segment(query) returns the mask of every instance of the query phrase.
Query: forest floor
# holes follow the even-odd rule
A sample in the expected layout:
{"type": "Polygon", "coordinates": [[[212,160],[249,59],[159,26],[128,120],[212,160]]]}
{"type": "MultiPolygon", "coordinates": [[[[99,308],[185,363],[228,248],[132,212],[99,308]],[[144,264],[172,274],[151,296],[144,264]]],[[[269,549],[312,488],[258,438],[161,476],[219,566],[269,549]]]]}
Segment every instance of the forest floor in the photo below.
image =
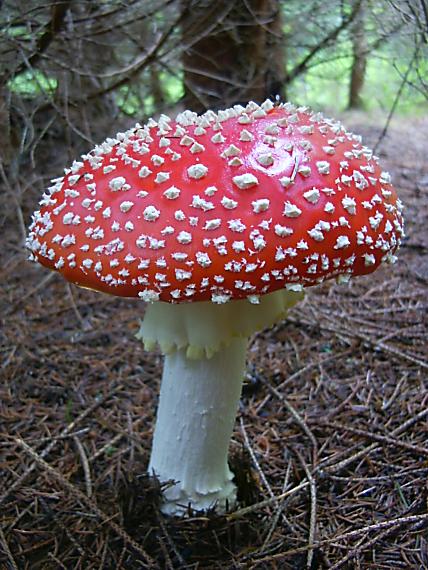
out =
{"type": "MultiPolygon", "coordinates": [[[[428,246],[428,166],[426,162],[427,118],[394,120],[379,150],[383,165],[390,171],[406,208],[407,236],[397,263],[344,286],[329,284],[309,291],[305,300],[280,324],[253,337],[250,345],[247,377],[231,447],[231,463],[238,481],[241,502],[237,510],[221,517],[211,514],[170,520],[159,514],[159,488],[143,475],[148,461],[162,362],[159,354],[147,354],[134,336],[141,313],[135,301],[110,297],[69,286],[60,277],[28,262],[22,246],[23,227],[38,199],[29,191],[20,209],[6,199],[2,208],[1,266],[0,499],[0,567],[7,569],[186,569],[195,568],[368,569],[428,569],[428,385],[427,322],[428,246]]],[[[383,125],[361,114],[344,116],[345,123],[374,145],[383,125]]]]}

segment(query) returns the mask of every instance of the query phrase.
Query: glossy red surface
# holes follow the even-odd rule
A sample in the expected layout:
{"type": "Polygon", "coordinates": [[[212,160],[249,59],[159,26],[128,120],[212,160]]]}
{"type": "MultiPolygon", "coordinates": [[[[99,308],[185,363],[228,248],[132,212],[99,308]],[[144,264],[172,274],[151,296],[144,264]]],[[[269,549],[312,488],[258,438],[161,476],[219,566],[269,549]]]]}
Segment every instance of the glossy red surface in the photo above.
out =
{"type": "Polygon", "coordinates": [[[301,112],[286,108],[273,108],[260,118],[252,116],[250,124],[242,124],[242,113],[221,122],[212,121],[202,134],[194,134],[198,124],[183,126],[186,135],[204,147],[200,152],[192,152],[183,134],[175,135],[177,122],[160,122],[160,128],[167,132],[158,135],[159,126],[153,126],[146,142],[150,152],[140,154],[141,133],[128,131],[108,152],[101,154],[100,168],[94,169],[86,158],[75,175],[69,173],[51,196],[52,203],[42,205],[31,228],[29,246],[39,262],[52,269],[58,268],[69,282],[122,296],[137,296],[147,290],[165,301],[209,300],[214,295],[242,298],[283,288],[287,282],[310,286],[340,274],[356,275],[373,272],[385,257],[399,246],[402,222],[395,192],[368,150],[343,129],[305,111],[301,112]],[[233,181],[234,177],[251,173],[259,183],[242,189],[233,181]],[[207,166],[207,174],[198,179],[190,177],[188,168],[195,164],[207,166]],[[123,176],[129,189],[112,191],[108,183],[123,176]],[[283,214],[287,202],[302,211],[295,218],[283,214]],[[234,151],[233,146],[228,158],[221,154],[235,144],[240,165],[230,165],[234,151]],[[181,190],[176,199],[167,198],[163,192],[172,186],[181,190]],[[277,225],[286,226],[293,233],[282,237],[274,230],[277,225]],[[182,243],[177,239],[183,230],[191,235],[191,243],[182,243]],[[65,246],[62,238],[72,234],[76,244],[65,246]],[[169,174],[168,180],[157,183],[156,177],[159,172],[169,174]],[[225,198],[238,202],[232,210],[224,206],[225,198]],[[225,141],[217,144],[210,139],[220,132],[225,141]],[[355,200],[355,207],[342,205],[345,197],[355,200]],[[324,229],[318,227],[317,240],[309,234],[322,221],[324,229]],[[244,128],[254,140],[240,141],[244,128]],[[145,165],[152,172],[143,178],[138,174],[145,165]],[[124,201],[133,203],[128,211],[120,211],[124,201]],[[294,179],[286,188],[281,181],[285,176],[294,179]],[[350,243],[338,248],[338,238],[343,241],[344,235],[350,243]],[[177,221],[177,210],[184,212],[184,219],[177,221]],[[210,220],[213,225],[220,224],[214,229],[204,229],[210,220]],[[178,253],[187,254],[182,260],[172,257],[178,253]],[[115,166],[113,171],[105,174],[104,167],[115,166]],[[174,233],[164,233],[168,226],[174,228],[174,233]],[[309,249],[299,248],[303,239],[309,249]],[[313,189],[319,190],[310,196],[304,194],[313,189]],[[111,209],[111,216],[106,218],[106,207],[111,209]],[[233,220],[242,222],[241,232],[238,225],[233,220]],[[204,202],[193,200],[198,195],[204,202]],[[310,175],[303,169],[309,165],[310,175]],[[217,189],[212,195],[208,187],[217,189]]]}

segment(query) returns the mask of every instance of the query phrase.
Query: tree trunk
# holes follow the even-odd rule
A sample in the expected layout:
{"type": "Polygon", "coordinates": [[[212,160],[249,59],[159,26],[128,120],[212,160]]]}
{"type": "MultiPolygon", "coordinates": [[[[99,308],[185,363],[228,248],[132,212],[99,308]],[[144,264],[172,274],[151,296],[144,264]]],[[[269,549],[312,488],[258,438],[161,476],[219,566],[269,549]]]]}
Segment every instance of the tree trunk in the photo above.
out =
{"type": "Polygon", "coordinates": [[[365,7],[363,1],[360,5],[351,28],[351,36],[353,57],[353,61],[351,71],[349,95],[349,108],[363,108],[363,102],[361,93],[363,88],[367,63],[367,46],[364,26],[365,22],[365,7]]]}
{"type": "Polygon", "coordinates": [[[201,112],[209,108],[214,109],[224,108],[238,103],[245,103],[252,99],[258,101],[281,94],[284,81],[284,59],[280,4],[279,0],[238,0],[234,2],[227,0],[182,0],[183,14],[182,34],[184,47],[182,58],[185,89],[185,106],[194,111],[201,112]]]}

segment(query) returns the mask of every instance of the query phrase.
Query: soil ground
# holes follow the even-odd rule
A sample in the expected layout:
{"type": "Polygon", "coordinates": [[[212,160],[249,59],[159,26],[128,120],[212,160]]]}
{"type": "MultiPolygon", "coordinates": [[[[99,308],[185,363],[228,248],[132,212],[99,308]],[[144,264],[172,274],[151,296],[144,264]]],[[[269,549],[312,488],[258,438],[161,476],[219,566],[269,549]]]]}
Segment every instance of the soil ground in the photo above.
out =
{"type": "MultiPolygon", "coordinates": [[[[27,262],[22,240],[31,211],[36,207],[38,191],[28,187],[19,205],[6,187],[2,202],[1,223],[0,514],[0,567],[7,569],[133,569],[153,567],[171,569],[209,568],[312,569],[428,569],[428,394],[427,390],[428,170],[426,159],[427,118],[394,120],[378,150],[385,168],[391,172],[405,207],[407,237],[396,264],[344,286],[330,284],[312,290],[284,322],[253,337],[250,345],[247,377],[231,447],[231,461],[241,494],[239,509],[225,516],[193,514],[179,521],[159,515],[159,485],[143,476],[147,466],[162,363],[160,354],[146,353],[134,336],[143,310],[138,302],[105,296],[67,285],[60,277],[27,262]]],[[[345,117],[345,124],[364,135],[366,144],[375,144],[383,125],[360,114],[345,117]]]]}

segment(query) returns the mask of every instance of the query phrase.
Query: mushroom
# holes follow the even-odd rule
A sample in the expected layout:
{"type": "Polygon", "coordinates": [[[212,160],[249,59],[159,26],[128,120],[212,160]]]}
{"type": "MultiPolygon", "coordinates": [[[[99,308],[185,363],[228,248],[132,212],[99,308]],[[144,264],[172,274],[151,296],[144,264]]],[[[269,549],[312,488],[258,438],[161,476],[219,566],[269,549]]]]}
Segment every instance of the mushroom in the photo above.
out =
{"type": "Polygon", "coordinates": [[[200,116],[187,110],[172,120],[165,115],[112,137],[72,164],[63,177],[54,179],[33,218],[27,243],[32,259],[58,272],[77,285],[125,297],[136,297],[148,303],[139,334],[148,351],[158,345],[166,356],[149,470],[163,482],[174,480],[164,493],[164,513],[181,515],[191,506],[194,510],[232,507],[236,500],[236,488],[226,459],[244,375],[246,348],[250,334],[283,318],[289,308],[302,298],[304,289],[330,279],[345,283],[353,276],[371,273],[383,262],[393,262],[403,234],[401,204],[391,184],[390,175],[381,170],[373,153],[339,123],[289,103],[274,105],[269,99],[260,106],[254,103],[200,116]]]}

